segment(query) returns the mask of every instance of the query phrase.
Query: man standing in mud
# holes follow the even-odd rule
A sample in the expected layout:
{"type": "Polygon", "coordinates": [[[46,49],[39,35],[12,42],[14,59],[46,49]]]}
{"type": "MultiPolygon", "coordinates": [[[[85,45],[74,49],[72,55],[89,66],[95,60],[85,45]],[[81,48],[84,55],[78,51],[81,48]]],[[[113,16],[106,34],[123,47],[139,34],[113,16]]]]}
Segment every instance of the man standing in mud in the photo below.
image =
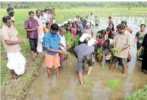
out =
{"type": "Polygon", "coordinates": [[[114,47],[119,49],[120,51],[120,53],[114,53],[114,54],[111,67],[110,68],[111,72],[114,68],[116,63],[119,61],[119,62],[121,65],[123,70],[122,73],[125,74],[126,70],[127,63],[127,59],[130,45],[131,45],[131,34],[127,32],[125,28],[126,28],[124,24],[119,24],[117,27],[118,32],[116,34],[114,38],[114,47]]]}
{"type": "Polygon", "coordinates": [[[91,37],[86,35],[88,34],[83,34],[80,39],[80,43],[81,41],[82,43],[74,48],[74,53],[76,57],[78,60],[78,62],[77,67],[79,80],[81,85],[85,87],[85,85],[83,81],[83,77],[82,75],[83,71],[85,68],[85,62],[87,63],[89,67],[87,75],[91,75],[90,74],[93,68],[94,63],[94,59],[93,55],[95,48],[94,46],[88,46],[88,42],[90,38],[91,37]]]}

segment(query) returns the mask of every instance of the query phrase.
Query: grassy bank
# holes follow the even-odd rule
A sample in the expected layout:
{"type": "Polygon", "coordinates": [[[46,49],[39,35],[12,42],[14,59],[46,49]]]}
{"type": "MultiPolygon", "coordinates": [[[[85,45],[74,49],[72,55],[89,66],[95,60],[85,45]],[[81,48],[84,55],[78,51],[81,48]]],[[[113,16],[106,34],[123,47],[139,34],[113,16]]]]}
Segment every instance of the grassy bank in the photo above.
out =
{"type": "Polygon", "coordinates": [[[129,96],[128,97],[126,100],[147,100],[147,86],[146,84],[143,88],[137,91],[136,91],[129,96]]]}

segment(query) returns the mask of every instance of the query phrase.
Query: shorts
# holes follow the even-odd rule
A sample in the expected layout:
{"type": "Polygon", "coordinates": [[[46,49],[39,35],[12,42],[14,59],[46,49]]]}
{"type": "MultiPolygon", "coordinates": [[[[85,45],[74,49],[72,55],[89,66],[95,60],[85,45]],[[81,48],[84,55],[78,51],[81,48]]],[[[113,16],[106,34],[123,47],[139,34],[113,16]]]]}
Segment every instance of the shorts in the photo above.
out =
{"type": "Polygon", "coordinates": [[[79,61],[78,62],[77,69],[79,73],[82,73],[85,68],[84,64],[85,65],[84,63],[88,64],[89,67],[93,67],[94,63],[95,63],[92,59],[92,55],[88,55],[84,57],[82,61],[77,60],[79,61]]]}
{"type": "Polygon", "coordinates": [[[119,62],[123,68],[124,67],[127,65],[127,58],[121,58],[114,56],[113,56],[112,60],[113,61],[111,62],[116,64],[119,60],[119,62]]]}
{"type": "Polygon", "coordinates": [[[54,55],[52,55],[45,53],[45,66],[48,68],[52,68],[56,69],[56,68],[60,67],[60,58],[58,53],[54,55]]]}

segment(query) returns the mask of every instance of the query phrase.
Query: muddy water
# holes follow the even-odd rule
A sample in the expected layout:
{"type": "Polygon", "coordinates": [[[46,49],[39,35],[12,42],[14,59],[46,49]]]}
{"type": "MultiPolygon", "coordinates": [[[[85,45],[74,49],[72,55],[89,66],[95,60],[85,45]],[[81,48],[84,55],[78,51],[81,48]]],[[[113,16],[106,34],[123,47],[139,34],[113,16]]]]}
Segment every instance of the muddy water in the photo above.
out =
{"type": "MultiPolygon", "coordinates": [[[[123,75],[121,72],[122,70],[120,66],[116,67],[113,72],[110,72],[109,69],[110,66],[109,61],[106,61],[105,68],[105,70],[102,70],[100,65],[99,62],[96,63],[92,72],[90,76],[90,79],[92,79],[94,83],[91,87],[84,88],[79,85],[79,83],[77,75],[76,66],[77,62],[75,57],[73,56],[69,57],[69,58],[63,65],[62,69],[60,73],[60,77],[56,77],[54,70],[53,71],[52,70],[53,74],[52,80],[48,78],[46,72],[46,67],[43,65],[40,70],[39,75],[36,79],[32,84],[29,91],[28,92],[26,97],[25,100],[123,100],[135,90],[136,90],[141,87],[145,84],[147,84],[147,75],[141,72],[140,69],[141,65],[141,61],[137,61],[136,58],[136,48],[132,47],[131,48],[130,52],[131,50],[132,59],[128,66],[127,70],[127,74],[123,75]],[[110,88],[106,85],[108,81],[113,79],[120,79],[120,83],[116,89],[112,89],[110,88]]],[[[128,26],[132,28],[133,32],[132,38],[134,38],[135,34],[139,29],[139,27],[137,23],[139,23],[139,21],[135,21],[135,19],[142,20],[144,21],[146,19],[140,17],[134,18],[132,17],[128,18],[122,17],[124,18],[114,18],[115,22],[115,25],[116,24],[120,23],[122,19],[127,19],[128,23],[128,26]]],[[[94,27],[94,28],[95,34],[97,30],[104,29],[107,27],[107,21],[104,21],[104,19],[99,21],[101,21],[100,27],[98,28],[94,27]]],[[[84,73],[83,72],[84,77],[88,77],[86,75],[87,67],[84,73]]]]}

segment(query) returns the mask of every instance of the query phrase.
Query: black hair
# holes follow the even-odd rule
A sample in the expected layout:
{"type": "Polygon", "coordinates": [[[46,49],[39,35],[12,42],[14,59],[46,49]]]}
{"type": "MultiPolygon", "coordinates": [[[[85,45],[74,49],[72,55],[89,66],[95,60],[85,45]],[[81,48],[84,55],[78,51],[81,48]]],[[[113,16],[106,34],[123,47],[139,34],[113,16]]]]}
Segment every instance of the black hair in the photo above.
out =
{"type": "Polygon", "coordinates": [[[111,19],[111,16],[107,17],[110,19],[111,19]]]}
{"type": "Polygon", "coordinates": [[[48,9],[44,9],[44,12],[48,11],[46,10],[48,9]]]}
{"type": "Polygon", "coordinates": [[[51,23],[49,23],[47,21],[46,26],[47,26],[51,23]]]}
{"type": "Polygon", "coordinates": [[[9,7],[11,4],[8,4],[9,7]]]}
{"type": "Polygon", "coordinates": [[[6,21],[9,20],[12,18],[9,16],[4,16],[2,20],[3,20],[4,23],[8,22],[6,21]]]}
{"type": "Polygon", "coordinates": [[[124,24],[127,28],[127,21],[122,21],[121,24],[124,24]]]}
{"type": "Polygon", "coordinates": [[[125,25],[123,24],[118,24],[117,27],[117,29],[122,29],[120,30],[125,29],[125,25]]]}
{"type": "Polygon", "coordinates": [[[146,25],[145,24],[141,24],[140,27],[142,26],[146,27],[146,25]]]}
{"type": "Polygon", "coordinates": [[[29,15],[34,14],[34,12],[33,11],[29,11],[29,15]]]}
{"type": "Polygon", "coordinates": [[[52,24],[50,29],[53,30],[59,31],[57,30],[59,30],[59,26],[55,23],[53,24],[52,24]]]}
{"type": "Polygon", "coordinates": [[[40,11],[42,10],[36,10],[36,14],[40,11]]]}
{"type": "Polygon", "coordinates": [[[106,34],[106,30],[104,29],[101,30],[96,33],[106,34]]]}

